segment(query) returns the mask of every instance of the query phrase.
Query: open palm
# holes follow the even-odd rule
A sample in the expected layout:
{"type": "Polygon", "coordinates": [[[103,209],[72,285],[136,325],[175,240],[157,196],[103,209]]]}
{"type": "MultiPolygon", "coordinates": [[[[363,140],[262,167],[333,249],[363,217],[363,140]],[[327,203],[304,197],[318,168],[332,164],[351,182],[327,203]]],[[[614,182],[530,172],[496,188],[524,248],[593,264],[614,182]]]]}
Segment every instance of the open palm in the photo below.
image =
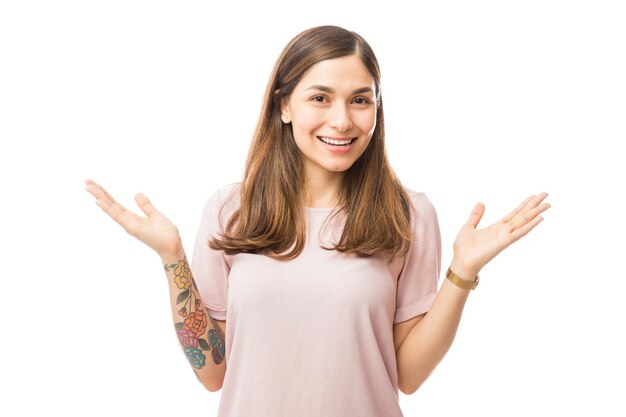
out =
{"type": "Polygon", "coordinates": [[[127,233],[143,242],[162,256],[169,254],[175,254],[180,245],[180,237],[178,229],[170,220],[157,210],[154,207],[146,196],[141,193],[135,194],[135,200],[137,204],[147,217],[142,217],[120,205],[102,186],[89,179],[84,182],[87,183],[86,190],[96,197],[96,204],[115,221],[122,226],[127,233]]]}
{"type": "Polygon", "coordinates": [[[543,192],[535,196],[530,196],[507,215],[495,223],[483,229],[476,229],[485,211],[485,206],[481,203],[476,204],[468,220],[459,232],[453,244],[455,261],[460,264],[459,269],[465,270],[465,276],[473,276],[498,254],[507,247],[525,235],[544,219],[539,214],[550,207],[549,203],[539,204],[549,195],[543,192]]]}

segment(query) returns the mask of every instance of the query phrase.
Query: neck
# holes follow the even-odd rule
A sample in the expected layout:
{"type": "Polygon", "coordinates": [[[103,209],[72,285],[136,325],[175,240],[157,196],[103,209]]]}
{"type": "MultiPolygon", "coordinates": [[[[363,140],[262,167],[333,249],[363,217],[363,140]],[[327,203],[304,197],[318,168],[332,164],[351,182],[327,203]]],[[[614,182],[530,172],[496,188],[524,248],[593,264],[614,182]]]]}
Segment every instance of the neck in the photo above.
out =
{"type": "Polygon", "coordinates": [[[318,167],[317,171],[312,169],[307,171],[307,177],[305,183],[305,206],[313,208],[325,208],[334,207],[339,204],[338,197],[338,192],[343,176],[343,172],[331,172],[318,167]]]}

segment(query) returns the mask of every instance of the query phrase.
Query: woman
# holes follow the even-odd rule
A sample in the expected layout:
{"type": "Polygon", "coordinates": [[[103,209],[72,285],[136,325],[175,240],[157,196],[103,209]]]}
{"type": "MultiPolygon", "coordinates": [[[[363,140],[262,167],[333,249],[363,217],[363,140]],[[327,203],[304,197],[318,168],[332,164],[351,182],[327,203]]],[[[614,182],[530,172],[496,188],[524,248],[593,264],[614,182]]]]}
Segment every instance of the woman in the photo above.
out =
{"type": "Polygon", "coordinates": [[[142,218],[119,205],[101,186],[87,179],[87,190],[96,197],[96,203],[128,232],[160,254],[169,281],[173,317],[179,341],[199,379],[210,392],[222,389],[219,416],[401,416],[397,389],[409,394],[416,391],[443,357],[453,341],[468,294],[478,284],[478,272],[502,250],[532,230],[543,219],[539,214],[549,208],[545,193],[529,197],[503,219],[481,231],[476,228],[484,212],[484,205],[478,202],[456,238],[452,263],[439,290],[441,241],[436,211],[425,194],[402,186],[390,166],[386,155],[379,67],[373,51],[360,35],[332,25],[308,29],[291,40],[277,60],[266,90],[263,107],[249,152],[242,183],[229,184],[215,191],[206,202],[196,240],[192,266],[188,264],[177,228],[140,193],[134,198],[147,217],[142,218]]]}

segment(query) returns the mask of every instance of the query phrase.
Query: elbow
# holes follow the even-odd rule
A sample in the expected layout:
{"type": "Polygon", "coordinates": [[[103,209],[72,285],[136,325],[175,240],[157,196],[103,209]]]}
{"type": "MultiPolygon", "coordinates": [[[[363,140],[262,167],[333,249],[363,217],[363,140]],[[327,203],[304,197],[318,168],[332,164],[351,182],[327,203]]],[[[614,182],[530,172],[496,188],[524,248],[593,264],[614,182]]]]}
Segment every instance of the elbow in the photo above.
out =
{"type": "Polygon", "coordinates": [[[210,392],[216,392],[220,390],[221,390],[222,386],[221,384],[213,384],[205,383],[204,381],[200,380],[199,381],[204,387],[204,388],[210,392]]]}
{"type": "Polygon", "coordinates": [[[216,386],[210,387],[205,385],[205,388],[210,392],[216,392],[220,390],[221,390],[222,386],[216,386]]]}
{"type": "Polygon", "coordinates": [[[197,371],[194,370],[197,380],[202,386],[210,392],[215,392],[219,391],[222,387],[222,384],[223,380],[218,383],[214,381],[208,381],[205,376],[205,378],[202,378],[197,371]]]}
{"type": "Polygon", "coordinates": [[[408,396],[413,394],[420,388],[421,384],[419,385],[412,386],[406,387],[407,386],[400,388],[399,386],[399,390],[404,394],[408,396]]]}
{"type": "Polygon", "coordinates": [[[404,394],[408,396],[414,394],[423,384],[430,374],[425,377],[426,378],[420,379],[416,379],[413,381],[398,381],[398,389],[404,394]]]}
{"type": "Polygon", "coordinates": [[[402,385],[399,384],[398,387],[399,390],[404,394],[408,396],[414,394],[417,390],[417,388],[410,387],[402,385]]]}
{"type": "Polygon", "coordinates": [[[219,381],[210,381],[200,380],[200,381],[205,388],[210,392],[216,392],[220,390],[221,390],[223,383],[222,385],[223,380],[218,382],[219,381]]]}
{"type": "Polygon", "coordinates": [[[404,394],[406,395],[410,395],[414,393],[415,391],[410,389],[412,388],[404,381],[399,379],[398,382],[398,390],[404,394]]]}

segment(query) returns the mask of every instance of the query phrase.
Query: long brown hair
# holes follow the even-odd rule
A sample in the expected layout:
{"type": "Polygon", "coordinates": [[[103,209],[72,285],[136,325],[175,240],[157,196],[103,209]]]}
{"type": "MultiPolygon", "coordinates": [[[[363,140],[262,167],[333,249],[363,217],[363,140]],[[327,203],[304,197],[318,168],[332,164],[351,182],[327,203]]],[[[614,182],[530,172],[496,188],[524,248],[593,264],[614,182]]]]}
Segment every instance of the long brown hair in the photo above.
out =
{"type": "Polygon", "coordinates": [[[344,174],[338,192],[339,204],[332,217],[342,212],[346,218],[341,237],[335,246],[327,249],[367,257],[380,254],[396,257],[404,256],[408,252],[410,239],[410,198],[391,167],[386,154],[379,65],[371,48],[361,35],[336,26],[319,26],[304,31],[290,41],[281,53],[273,69],[264,97],[263,106],[249,151],[244,176],[241,187],[239,208],[233,213],[219,239],[215,237],[208,243],[210,247],[232,255],[240,252],[264,254],[280,261],[297,257],[303,250],[306,240],[304,209],[304,195],[305,173],[301,154],[294,140],[291,125],[282,123],[280,108],[281,98],[288,98],[307,70],[320,61],[352,55],[359,56],[375,82],[377,98],[377,124],[366,150],[344,174]]]}

